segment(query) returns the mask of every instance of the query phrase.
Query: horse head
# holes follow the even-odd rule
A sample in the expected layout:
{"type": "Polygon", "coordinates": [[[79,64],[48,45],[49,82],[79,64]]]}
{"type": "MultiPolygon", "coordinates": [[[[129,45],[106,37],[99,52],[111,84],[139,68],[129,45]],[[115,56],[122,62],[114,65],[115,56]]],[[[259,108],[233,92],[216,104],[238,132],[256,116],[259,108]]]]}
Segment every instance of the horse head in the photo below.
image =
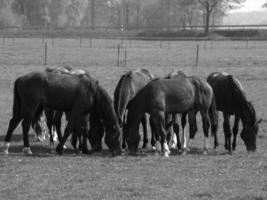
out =
{"type": "Polygon", "coordinates": [[[259,124],[261,123],[262,119],[257,120],[255,110],[251,102],[247,102],[248,110],[249,108],[249,113],[247,113],[251,116],[249,116],[250,120],[249,123],[245,124],[243,129],[241,132],[241,139],[244,141],[247,151],[250,151],[255,152],[256,150],[256,141],[257,135],[259,128],[259,124]]]}

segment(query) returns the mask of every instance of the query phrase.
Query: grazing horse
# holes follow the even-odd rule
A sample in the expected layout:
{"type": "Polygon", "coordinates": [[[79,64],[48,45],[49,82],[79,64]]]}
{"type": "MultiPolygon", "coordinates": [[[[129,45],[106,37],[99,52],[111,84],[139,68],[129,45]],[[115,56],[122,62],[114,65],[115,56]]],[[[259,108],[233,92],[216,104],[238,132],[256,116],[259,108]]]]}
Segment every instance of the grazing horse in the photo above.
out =
{"type": "MultiPolygon", "coordinates": [[[[124,127],[126,118],[126,113],[127,107],[129,103],[142,88],[154,78],[153,76],[148,70],[144,69],[140,69],[135,71],[130,71],[122,75],[115,89],[114,94],[114,105],[115,109],[119,122],[120,123],[122,127],[124,127]]],[[[146,117],[144,114],[141,123],[142,121],[142,123],[144,134],[143,148],[146,148],[146,146],[148,142],[147,135],[146,117]]],[[[124,136],[123,138],[123,142],[122,147],[124,148],[126,147],[125,142],[124,136]]]]}
{"type": "Polygon", "coordinates": [[[97,114],[102,121],[106,131],[105,142],[114,156],[121,153],[120,143],[120,138],[121,132],[117,118],[112,104],[112,100],[104,89],[99,85],[97,81],[90,79],[86,76],[80,77],[67,74],[63,74],[43,72],[32,72],[16,79],[14,86],[13,116],[9,123],[7,133],[5,138],[6,146],[5,152],[8,153],[8,150],[13,132],[22,119],[22,123],[24,146],[24,153],[31,154],[29,143],[28,132],[34,116],[37,113],[41,114],[43,110],[43,106],[56,110],[61,110],[67,113],[68,122],[62,139],[55,150],[60,154],[62,154],[63,147],[75,124],[94,109],[97,110],[97,114]]]}
{"type": "Polygon", "coordinates": [[[241,132],[241,137],[244,142],[246,147],[248,151],[256,151],[256,139],[258,131],[258,126],[261,120],[257,120],[256,113],[252,103],[247,100],[244,90],[239,81],[234,77],[226,73],[214,72],[208,76],[207,80],[213,89],[215,96],[216,100],[217,110],[223,112],[224,121],[223,126],[225,137],[225,147],[230,153],[236,149],[236,139],[238,131],[238,125],[241,118],[243,129],[241,132]],[[229,121],[230,119],[230,115],[235,115],[235,120],[233,130],[233,142],[231,147],[231,130],[229,121]]]}
{"type": "MultiPolygon", "coordinates": [[[[155,136],[158,141],[160,139],[163,156],[168,157],[170,152],[166,141],[165,120],[165,114],[172,114],[188,112],[190,128],[190,137],[193,138],[197,130],[196,123],[196,115],[197,111],[200,111],[202,118],[204,134],[205,135],[204,152],[207,152],[207,140],[211,121],[212,127],[217,127],[217,115],[215,101],[214,101],[212,88],[205,82],[203,82],[196,78],[180,76],[173,79],[161,79],[152,81],[145,86],[134,98],[128,106],[127,122],[125,130],[126,142],[127,142],[130,153],[136,153],[140,137],[138,130],[140,122],[145,112],[149,113],[152,121],[152,126],[155,132],[155,136]]],[[[212,132],[218,129],[212,128],[212,132]]]]}
{"type": "MultiPolygon", "coordinates": [[[[103,136],[104,129],[101,127],[93,127],[96,126],[102,126],[101,120],[93,118],[97,118],[97,114],[96,116],[95,111],[91,112],[90,116],[91,117],[87,116],[74,126],[74,131],[73,131],[71,143],[74,149],[76,149],[82,150],[83,153],[88,153],[87,145],[87,137],[89,137],[88,133],[86,133],[85,130],[86,126],[88,126],[88,119],[89,121],[91,131],[89,133],[95,135],[92,131],[97,129],[97,133],[103,136]],[[79,139],[79,147],[77,148],[77,139],[79,139]],[[100,131],[101,129],[102,133],[100,131]]],[[[45,112],[47,119],[47,123],[50,135],[50,144],[51,142],[53,145],[52,128],[54,125],[59,137],[59,142],[61,139],[61,119],[63,115],[63,112],[45,108],[45,112]]],[[[48,68],[44,71],[51,73],[54,73],[69,74],[81,77],[85,76],[90,79],[93,79],[87,71],[82,69],[72,69],[72,68],[68,66],[64,66],[63,68],[61,67],[53,69],[48,68]]],[[[100,139],[100,141],[95,141],[97,143],[93,144],[90,142],[92,148],[92,152],[99,151],[102,149],[101,140],[97,135],[96,138],[100,139]]],[[[94,141],[91,137],[90,136],[90,141],[94,141]]]]}

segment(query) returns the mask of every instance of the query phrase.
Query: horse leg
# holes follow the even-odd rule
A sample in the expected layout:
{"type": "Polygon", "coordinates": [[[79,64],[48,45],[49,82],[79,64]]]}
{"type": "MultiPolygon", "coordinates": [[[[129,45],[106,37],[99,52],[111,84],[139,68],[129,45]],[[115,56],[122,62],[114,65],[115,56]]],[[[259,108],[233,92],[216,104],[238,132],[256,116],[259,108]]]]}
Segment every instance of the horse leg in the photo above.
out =
{"type": "Polygon", "coordinates": [[[53,131],[54,114],[54,111],[51,109],[47,108],[45,108],[45,114],[47,122],[47,126],[49,131],[50,141],[50,149],[54,149],[54,144],[52,131],[53,131]]]}
{"type": "Polygon", "coordinates": [[[145,149],[147,145],[148,141],[147,132],[147,126],[146,115],[144,115],[142,121],[141,121],[143,128],[143,144],[142,148],[145,149]]]}
{"type": "Polygon", "coordinates": [[[151,144],[152,150],[156,150],[156,143],[157,143],[156,139],[155,130],[152,118],[151,117],[150,115],[149,120],[149,121],[151,129],[151,144]]]}
{"type": "Polygon", "coordinates": [[[54,117],[54,124],[56,131],[54,131],[53,141],[54,140],[56,140],[56,137],[58,141],[62,140],[61,125],[61,121],[63,114],[64,113],[60,111],[56,111],[54,117]]]}
{"type": "Polygon", "coordinates": [[[166,137],[167,143],[168,145],[171,141],[172,136],[172,132],[173,122],[174,124],[173,116],[169,114],[166,114],[165,117],[165,125],[166,137]]]}
{"type": "Polygon", "coordinates": [[[166,138],[165,123],[165,116],[164,112],[160,112],[158,113],[153,115],[155,128],[156,128],[156,132],[160,137],[161,149],[164,157],[169,157],[170,151],[167,142],[166,138]]]}
{"type": "MultiPolygon", "coordinates": [[[[122,133],[122,148],[125,149],[126,149],[126,138],[124,132],[126,131],[123,130],[122,133]]],[[[126,117],[127,116],[123,115],[123,124],[122,122],[123,126],[122,129],[123,129],[125,128],[126,124],[126,117]]]]}
{"type": "Polygon", "coordinates": [[[189,138],[187,144],[186,141],[186,132],[183,133],[183,149],[185,153],[186,153],[186,152],[190,146],[190,142],[193,138],[194,139],[196,133],[198,129],[197,127],[196,116],[197,112],[194,110],[192,110],[188,112],[189,129],[189,138]]]}
{"type": "Polygon", "coordinates": [[[15,129],[18,125],[22,119],[21,116],[13,116],[11,120],[10,119],[9,124],[6,136],[5,137],[5,147],[6,145],[5,150],[5,154],[8,154],[8,152],[10,145],[11,138],[13,133],[15,129]]]}
{"type": "Polygon", "coordinates": [[[23,136],[24,145],[23,152],[28,155],[31,155],[32,153],[30,149],[29,143],[29,139],[28,134],[31,124],[32,117],[31,119],[31,117],[27,117],[25,118],[24,118],[22,122],[23,136]]]}
{"type": "Polygon", "coordinates": [[[202,120],[202,124],[204,135],[204,150],[203,154],[207,154],[208,152],[208,139],[209,135],[210,121],[208,110],[201,110],[200,113],[201,111],[202,120]]]}
{"type": "Polygon", "coordinates": [[[224,112],[223,114],[224,120],[223,126],[225,137],[225,149],[229,151],[230,154],[232,152],[231,145],[231,136],[230,121],[230,115],[224,112]]]}
{"type": "Polygon", "coordinates": [[[173,140],[171,148],[176,148],[176,145],[178,149],[181,149],[181,144],[179,134],[180,131],[178,119],[178,115],[176,114],[174,115],[173,116],[173,129],[175,134],[173,136],[173,140]]]}
{"type": "Polygon", "coordinates": [[[240,119],[236,114],[235,117],[235,118],[233,130],[233,139],[232,148],[234,152],[236,148],[236,140],[238,132],[238,127],[240,119]]]}

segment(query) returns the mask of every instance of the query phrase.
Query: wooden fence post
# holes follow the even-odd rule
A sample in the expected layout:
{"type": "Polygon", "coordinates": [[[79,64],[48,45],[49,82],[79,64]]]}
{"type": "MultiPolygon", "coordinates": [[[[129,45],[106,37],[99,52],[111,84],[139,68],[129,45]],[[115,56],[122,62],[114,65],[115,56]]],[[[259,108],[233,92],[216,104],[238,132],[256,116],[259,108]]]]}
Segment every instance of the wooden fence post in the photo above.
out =
{"type": "Polygon", "coordinates": [[[196,62],[195,66],[197,67],[198,66],[199,58],[199,44],[197,44],[196,53],[196,62]]]}
{"type": "Polygon", "coordinates": [[[44,65],[47,65],[47,43],[45,43],[45,60],[44,65]]]}
{"type": "Polygon", "coordinates": [[[120,44],[118,44],[118,45],[117,49],[118,47],[117,54],[117,65],[119,68],[120,62],[120,44]]]}
{"type": "Polygon", "coordinates": [[[125,49],[124,60],[125,62],[124,63],[126,67],[127,64],[127,50],[125,49]]]}

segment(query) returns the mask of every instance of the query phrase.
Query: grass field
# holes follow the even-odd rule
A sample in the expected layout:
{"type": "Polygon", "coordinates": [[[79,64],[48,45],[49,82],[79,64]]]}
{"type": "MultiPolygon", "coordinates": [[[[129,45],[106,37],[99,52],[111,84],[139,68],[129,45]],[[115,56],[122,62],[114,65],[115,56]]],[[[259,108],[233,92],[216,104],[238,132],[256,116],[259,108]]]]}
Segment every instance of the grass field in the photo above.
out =
{"type": "MultiPolygon", "coordinates": [[[[237,151],[232,155],[228,155],[223,147],[224,141],[222,129],[222,116],[220,116],[220,128],[218,133],[220,145],[217,150],[209,149],[209,155],[202,155],[201,150],[203,146],[203,136],[200,123],[198,123],[199,132],[192,144],[193,148],[189,155],[183,156],[174,151],[168,159],[155,155],[148,149],[146,153],[136,157],[126,156],[111,157],[109,151],[105,150],[101,153],[93,155],[78,155],[70,150],[64,151],[62,157],[50,152],[47,140],[44,144],[36,142],[32,134],[30,141],[34,154],[28,158],[21,153],[23,147],[21,126],[15,130],[10,150],[10,155],[6,156],[0,152],[0,199],[65,199],[189,199],[201,199],[258,200],[267,199],[267,65],[267,42],[218,42],[214,42],[212,49],[210,43],[206,43],[206,49],[204,49],[204,42],[200,42],[199,66],[195,67],[197,42],[171,42],[170,49],[166,41],[160,49],[160,42],[144,41],[124,41],[123,46],[127,48],[127,65],[124,64],[124,48],[121,57],[121,66],[117,68],[117,44],[121,41],[109,40],[93,40],[93,48],[89,48],[89,40],[84,40],[80,49],[79,40],[55,39],[53,47],[49,39],[48,42],[48,66],[53,67],[65,64],[87,69],[112,96],[116,85],[121,75],[129,69],[146,68],[157,76],[163,76],[173,70],[183,70],[189,74],[200,76],[204,79],[210,73],[216,71],[224,71],[234,75],[243,83],[248,99],[252,100],[259,118],[263,118],[257,141],[257,152],[252,154],[246,152],[244,144],[238,135],[237,151]]],[[[34,70],[41,71],[45,69],[44,62],[44,45],[40,39],[16,39],[15,44],[7,39],[0,49],[0,138],[2,147],[3,141],[11,114],[13,99],[13,83],[18,76],[34,70]]],[[[213,139],[209,140],[212,147],[213,139]]]]}

